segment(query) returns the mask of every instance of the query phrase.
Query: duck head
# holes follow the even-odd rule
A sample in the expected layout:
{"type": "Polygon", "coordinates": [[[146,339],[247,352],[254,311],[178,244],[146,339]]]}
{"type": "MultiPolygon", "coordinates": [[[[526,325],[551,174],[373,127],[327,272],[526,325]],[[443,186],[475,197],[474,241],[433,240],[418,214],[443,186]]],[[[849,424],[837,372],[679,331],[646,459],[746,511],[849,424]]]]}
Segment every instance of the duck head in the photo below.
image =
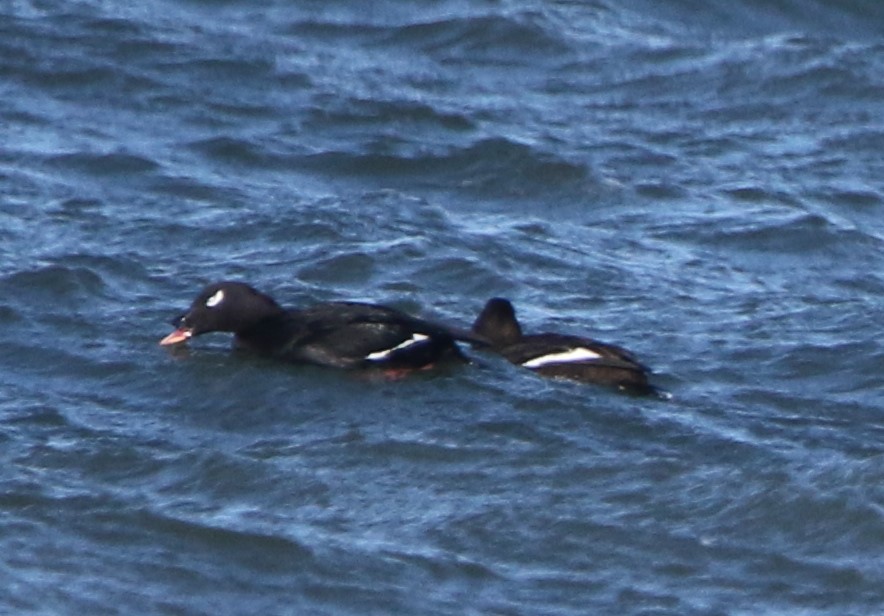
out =
{"type": "Polygon", "coordinates": [[[160,345],[170,345],[184,342],[194,336],[214,331],[238,333],[247,330],[265,318],[281,314],[285,311],[271,298],[246,284],[237,282],[219,282],[210,285],[203,289],[193,302],[187,312],[172,320],[172,324],[177,329],[160,341],[160,345]]]}
{"type": "Polygon", "coordinates": [[[515,314],[514,307],[509,300],[502,298],[491,298],[486,304],[474,323],[472,328],[474,332],[490,342],[494,347],[503,347],[518,342],[522,337],[522,331],[515,314]]]}

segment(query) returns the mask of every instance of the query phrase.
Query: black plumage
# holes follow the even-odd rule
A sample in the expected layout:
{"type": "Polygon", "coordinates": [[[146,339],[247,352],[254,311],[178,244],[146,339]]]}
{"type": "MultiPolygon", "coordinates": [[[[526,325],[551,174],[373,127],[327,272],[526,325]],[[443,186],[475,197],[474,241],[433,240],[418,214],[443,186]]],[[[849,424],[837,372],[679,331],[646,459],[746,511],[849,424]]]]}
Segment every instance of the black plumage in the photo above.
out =
{"type": "Polygon", "coordinates": [[[523,334],[511,302],[502,298],[492,298],[486,304],[473,325],[473,332],[487,341],[493,350],[514,364],[522,366],[548,377],[568,379],[611,386],[635,394],[649,394],[657,391],[649,382],[648,376],[649,370],[635,358],[633,354],[621,347],[584,337],[555,333],[523,334]]]}
{"type": "Polygon", "coordinates": [[[479,342],[472,334],[415,317],[386,306],[355,302],[328,302],[297,310],[287,310],[270,297],[241,282],[220,282],[208,286],[198,295],[187,312],[172,322],[178,329],[161,341],[163,345],[175,344],[205,333],[217,331],[234,333],[236,346],[267,356],[290,362],[307,363],[339,368],[381,367],[387,369],[420,369],[444,359],[465,359],[455,341],[479,342]]]}

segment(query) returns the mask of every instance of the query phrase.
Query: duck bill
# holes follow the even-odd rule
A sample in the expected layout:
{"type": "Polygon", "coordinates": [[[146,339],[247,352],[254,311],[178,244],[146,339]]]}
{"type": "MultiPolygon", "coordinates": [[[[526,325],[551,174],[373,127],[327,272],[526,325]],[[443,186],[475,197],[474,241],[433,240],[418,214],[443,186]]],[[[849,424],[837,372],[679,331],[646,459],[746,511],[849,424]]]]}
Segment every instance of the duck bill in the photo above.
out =
{"type": "Polygon", "coordinates": [[[182,343],[188,340],[193,334],[192,330],[183,328],[179,328],[174,331],[162,339],[159,344],[165,346],[182,343]]]}

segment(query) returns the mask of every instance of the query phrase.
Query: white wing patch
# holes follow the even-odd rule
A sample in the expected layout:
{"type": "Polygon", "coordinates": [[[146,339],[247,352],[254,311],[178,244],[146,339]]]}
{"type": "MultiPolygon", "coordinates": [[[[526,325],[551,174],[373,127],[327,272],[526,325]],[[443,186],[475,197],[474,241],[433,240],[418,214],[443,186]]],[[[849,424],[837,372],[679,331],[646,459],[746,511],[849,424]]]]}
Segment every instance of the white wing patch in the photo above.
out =
{"type": "Polygon", "coordinates": [[[224,291],[219,289],[215,294],[208,298],[205,304],[206,306],[211,308],[216,306],[222,302],[224,298],[224,291]]]}
{"type": "Polygon", "coordinates": [[[567,351],[539,356],[524,362],[520,365],[527,368],[537,368],[548,364],[571,363],[578,363],[584,361],[601,358],[601,355],[586,348],[582,347],[577,347],[567,351]]]}
{"type": "Polygon", "coordinates": [[[365,359],[374,361],[386,359],[394,352],[422,342],[429,339],[429,336],[418,333],[414,333],[411,338],[407,339],[394,347],[389,349],[373,352],[367,355],[365,359]]]}

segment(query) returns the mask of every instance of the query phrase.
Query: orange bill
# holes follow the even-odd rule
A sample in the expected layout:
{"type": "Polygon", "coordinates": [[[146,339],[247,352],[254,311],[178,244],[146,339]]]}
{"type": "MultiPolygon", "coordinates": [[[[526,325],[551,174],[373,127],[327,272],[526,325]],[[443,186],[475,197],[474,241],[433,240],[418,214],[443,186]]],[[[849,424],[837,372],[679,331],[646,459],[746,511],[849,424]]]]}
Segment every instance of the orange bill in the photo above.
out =
{"type": "Polygon", "coordinates": [[[184,342],[192,336],[192,332],[187,329],[179,328],[174,331],[162,339],[159,344],[164,346],[176,344],[184,342]]]}

